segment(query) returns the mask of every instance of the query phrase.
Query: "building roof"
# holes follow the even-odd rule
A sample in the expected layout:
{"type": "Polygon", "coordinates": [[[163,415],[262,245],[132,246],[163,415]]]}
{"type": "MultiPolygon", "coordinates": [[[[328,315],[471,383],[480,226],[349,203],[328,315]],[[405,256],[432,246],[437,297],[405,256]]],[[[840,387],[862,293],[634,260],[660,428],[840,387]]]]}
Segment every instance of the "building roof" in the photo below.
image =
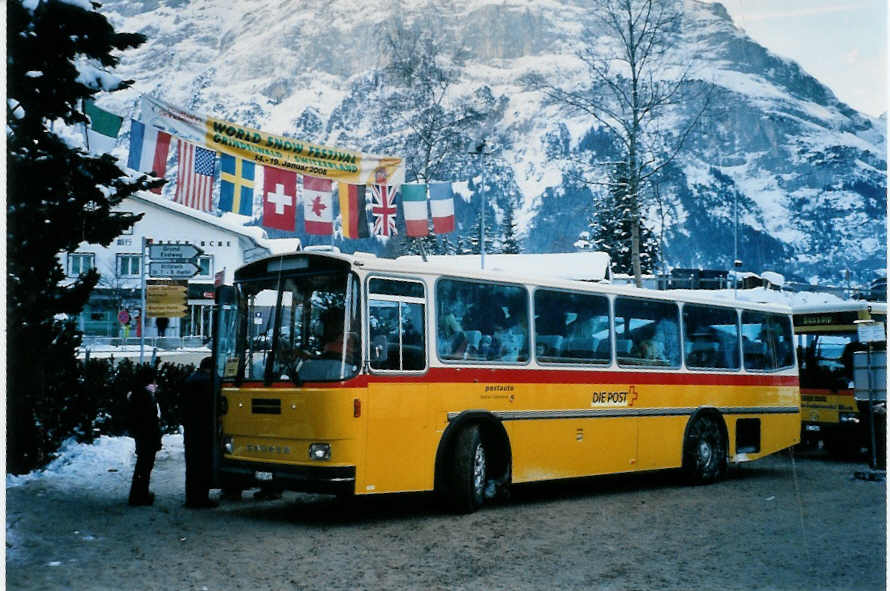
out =
{"type": "Polygon", "coordinates": [[[225,212],[220,216],[194,209],[161,196],[148,192],[142,191],[131,195],[128,199],[153,205],[204,224],[248,238],[261,247],[266,249],[272,254],[284,254],[301,250],[302,245],[299,238],[271,239],[261,227],[247,225],[253,218],[229,212],[225,212]]]}

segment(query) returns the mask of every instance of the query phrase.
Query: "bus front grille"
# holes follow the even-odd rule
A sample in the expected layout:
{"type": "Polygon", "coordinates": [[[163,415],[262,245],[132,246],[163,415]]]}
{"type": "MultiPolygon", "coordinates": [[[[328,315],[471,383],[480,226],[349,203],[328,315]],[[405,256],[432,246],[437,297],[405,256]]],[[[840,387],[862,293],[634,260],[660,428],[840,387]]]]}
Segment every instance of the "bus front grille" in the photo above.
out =
{"type": "Polygon", "coordinates": [[[280,399],[275,399],[253,398],[251,408],[253,414],[281,414],[281,403],[280,399]]]}

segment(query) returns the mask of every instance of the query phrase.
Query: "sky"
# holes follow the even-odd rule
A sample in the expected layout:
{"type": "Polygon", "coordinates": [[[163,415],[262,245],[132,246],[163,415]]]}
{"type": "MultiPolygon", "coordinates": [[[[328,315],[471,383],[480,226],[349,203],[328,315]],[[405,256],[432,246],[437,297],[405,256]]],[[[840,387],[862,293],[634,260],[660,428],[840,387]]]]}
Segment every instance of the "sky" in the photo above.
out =
{"type": "Polygon", "coordinates": [[[888,70],[887,47],[888,18],[887,13],[887,0],[721,0],[737,25],[756,41],[778,55],[793,59],[809,73],[833,90],[838,98],[852,107],[865,113],[876,116],[888,111],[887,75],[888,70]]]}

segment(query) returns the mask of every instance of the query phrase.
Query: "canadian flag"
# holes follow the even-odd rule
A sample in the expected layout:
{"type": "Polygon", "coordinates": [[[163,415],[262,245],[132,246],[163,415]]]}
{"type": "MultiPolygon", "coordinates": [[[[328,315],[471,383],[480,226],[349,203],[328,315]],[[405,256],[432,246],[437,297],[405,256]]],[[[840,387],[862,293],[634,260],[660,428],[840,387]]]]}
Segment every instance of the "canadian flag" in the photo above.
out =
{"type": "Polygon", "coordinates": [[[333,233],[333,217],[332,180],[319,178],[303,175],[303,197],[305,228],[306,234],[323,235],[329,235],[333,233]]]}
{"type": "Polygon", "coordinates": [[[293,172],[276,168],[264,167],[263,226],[288,231],[294,232],[296,228],[297,174],[293,172]]]}

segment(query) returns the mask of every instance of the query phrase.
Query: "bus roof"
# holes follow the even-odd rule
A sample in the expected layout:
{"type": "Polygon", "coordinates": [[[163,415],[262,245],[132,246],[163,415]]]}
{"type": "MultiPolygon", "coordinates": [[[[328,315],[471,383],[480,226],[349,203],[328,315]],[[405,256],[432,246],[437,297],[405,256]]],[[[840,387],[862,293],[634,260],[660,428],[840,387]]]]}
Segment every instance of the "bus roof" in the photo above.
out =
{"type": "MultiPolygon", "coordinates": [[[[585,252],[525,254],[487,254],[485,260],[487,269],[509,273],[520,274],[525,277],[533,276],[586,281],[601,281],[610,279],[610,256],[605,252],[589,251],[585,252]]],[[[443,268],[453,268],[462,272],[481,270],[481,255],[466,254],[468,255],[431,255],[427,257],[427,262],[443,268]]],[[[401,256],[396,261],[413,262],[424,262],[420,256],[401,256]]]]}
{"type": "MultiPolygon", "coordinates": [[[[790,315],[791,307],[780,303],[762,303],[716,297],[704,291],[682,290],[683,293],[660,291],[630,286],[563,278],[503,269],[472,269],[467,265],[445,264],[438,260],[425,262],[419,257],[401,257],[397,259],[380,258],[368,253],[343,254],[335,251],[303,251],[284,255],[270,256],[248,265],[256,270],[264,265],[292,257],[326,258],[345,262],[365,271],[392,274],[438,275],[450,277],[524,284],[561,289],[648,298],[773,312],[790,315]]],[[[524,256],[520,255],[500,255],[505,256],[524,256]]]]}
{"type": "Polygon", "coordinates": [[[857,301],[847,301],[834,303],[820,304],[809,304],[792,306],[792,313],[796,315],[799,314],[811,314],[841,312],[857,312],[863,310],[871,312],[869,313],[886,315],[887,311],[887,304],[883,302],[876,302],[861,300],[857,301]]]}

